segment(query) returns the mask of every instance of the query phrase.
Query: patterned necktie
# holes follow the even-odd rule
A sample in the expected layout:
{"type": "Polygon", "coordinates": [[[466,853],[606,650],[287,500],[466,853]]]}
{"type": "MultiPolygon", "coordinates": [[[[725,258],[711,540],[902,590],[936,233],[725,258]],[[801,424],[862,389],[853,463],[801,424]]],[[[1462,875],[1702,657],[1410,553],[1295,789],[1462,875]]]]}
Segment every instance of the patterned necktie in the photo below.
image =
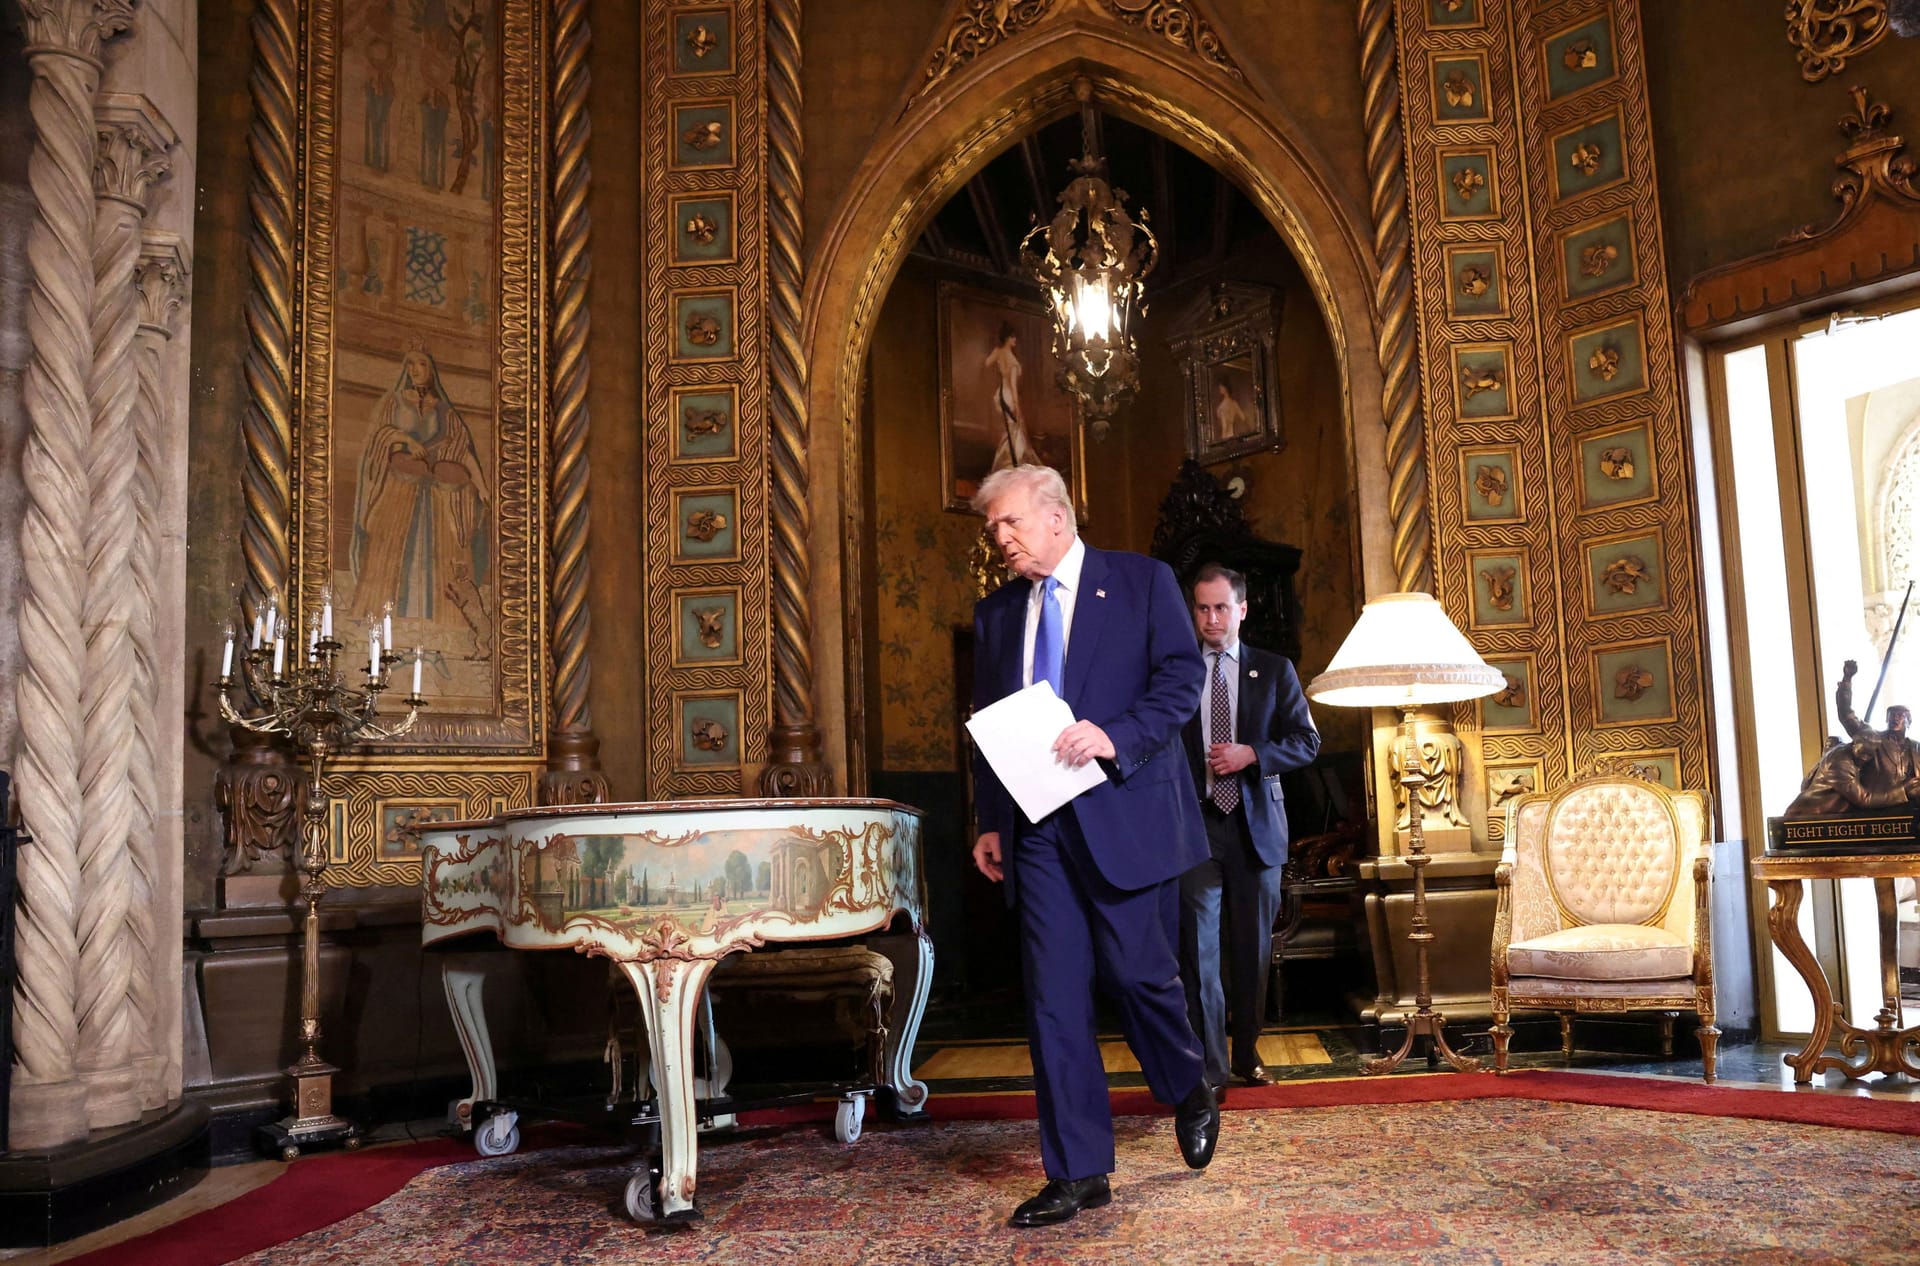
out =
{"type": "MultiPolygon", "coordinates": [[[[1223,670],[1224,652],[1214,651],[1213,656],[1213,670],[1210,686],[1210,716],[1209,733],[1210,743],[1229,743],[1233,742],[1232,721],[1228,689],[1223,670]]],[[[1210,795],[1216,806],[1224,813],[1231,813],[1240,803],[1241,795],[1237,775],[1216,776],[1210,795]]]]}
{"type": "Polygon", "coordinates": [[[1033,653],[1032,682],[1048,681],[1056,694],[1064,698],[1063,679],[1063,648],[1061,632],[1061,612],[1056,593],[1059,583],[1055,577],[1047,576],[1042,583],[1042,597],[1035,633],[1033,653]]]}

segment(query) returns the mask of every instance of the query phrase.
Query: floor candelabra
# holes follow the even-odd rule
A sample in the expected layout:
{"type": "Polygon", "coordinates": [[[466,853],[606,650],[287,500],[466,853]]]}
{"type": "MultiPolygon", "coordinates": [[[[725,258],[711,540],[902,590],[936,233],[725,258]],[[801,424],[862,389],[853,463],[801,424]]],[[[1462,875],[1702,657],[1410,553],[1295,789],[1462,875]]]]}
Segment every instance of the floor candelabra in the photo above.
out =
{"type": "Polygon", "coordinates": [[[370,629],[364,686],[343,679],[342,644],[334,638],[331,601],[310,625],[301,656],[298,636],[290,640],[274,603],[255,621],[250,645],[238,658],[239,677],[235,677],[237,633],[229,630],[218,685],[221,714],[231,724],[257,733],[283,735],[308,759],[298,869],[305,908],[300,1023],[301,1054],[286,1071],[293,1083],[293,1107],[289,1117],[261,1128],[263,1140],[284,1159],[291,1160],[304,1148],[338,1141],[355,1148],[361,1139],[354,1124],[333,1113],[332,1080],[338,1070],[320,1057],[319,906],[331,857],[323,782],[327,760],[362,742],[400,738],[413,729],[423,708],[420,649],[413,649],[412,691],[403,698],[405,716],[386,724],[378,713],[379,698],[389,687],[389,670],[409,657],[393,652],[390,615],[370,629]]]}

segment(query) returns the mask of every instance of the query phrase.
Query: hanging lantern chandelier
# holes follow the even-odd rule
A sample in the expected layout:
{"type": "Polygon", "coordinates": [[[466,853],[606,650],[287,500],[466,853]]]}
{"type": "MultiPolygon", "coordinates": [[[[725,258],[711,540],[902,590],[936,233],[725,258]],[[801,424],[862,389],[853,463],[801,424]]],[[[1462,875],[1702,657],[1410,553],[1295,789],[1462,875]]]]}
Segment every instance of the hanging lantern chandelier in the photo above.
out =
{"type": "Polygon", "coordinates": [[[1020,244],[1022,262],[1047,291],[1054,324],[1053,352],[1060,363],[1059,385],[1080,399],[1095,438],[1104,438],[1115,410],[1139,389],[1133,320],[1146,310],[1140,301],[1143,280],[1158,260],[1158,242],[1142,216],[1137,222],[1125,210],[1126,193],[1108,184],[1106,159],[1097,152],[1091,83],[1083,77],[1073,82],[1082,120],[1082,156],[1068,166],[1074,177],[1058,198],[1059,210],[1044,224],[1037,220],[1020,244]]]}

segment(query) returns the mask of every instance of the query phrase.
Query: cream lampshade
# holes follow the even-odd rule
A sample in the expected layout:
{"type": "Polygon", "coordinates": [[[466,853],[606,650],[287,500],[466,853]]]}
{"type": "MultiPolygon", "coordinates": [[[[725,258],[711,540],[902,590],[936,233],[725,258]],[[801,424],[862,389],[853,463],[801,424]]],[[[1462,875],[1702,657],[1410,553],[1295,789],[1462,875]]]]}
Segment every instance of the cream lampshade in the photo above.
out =
{"type": "Polygon", "coordinates": [[[1357,622],[1326,669],[1313,680],[1306,693],[1318,703],[1346,707],[1409,707],[1463,701],[1495,693],[1505,685],[1504,675],[1484,661],[1453,624],[1432,595],[1422,592],[1386,593],[1367,602],[1357,622]]]}

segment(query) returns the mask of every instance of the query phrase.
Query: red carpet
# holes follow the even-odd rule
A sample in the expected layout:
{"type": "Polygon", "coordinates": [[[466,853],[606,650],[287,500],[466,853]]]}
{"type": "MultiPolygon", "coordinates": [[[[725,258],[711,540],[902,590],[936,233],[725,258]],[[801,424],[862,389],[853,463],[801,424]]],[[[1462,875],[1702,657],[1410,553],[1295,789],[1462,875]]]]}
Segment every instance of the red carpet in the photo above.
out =
{"type": "MultiPolygon", "coordinates": [[[[1783,1122],[1920,1136],[1920,1103],[1813,1092],[1794,1093],[1632,1077],[1526,1070],[1505,1076],[1446,1074],[1347,1079],[1317,1079],[1229,1091],[1228,1110],[1310,1108],[1509,1098],[1783,1122]]],[[[332,1224],[385,1200],[426,1169],[477,1158],[469,1142],[444,1139],[306,1158],[288,1166],[286,1173],[251,1193],[147,1235],[71,1260],[81,1266],[216,1266],[332,1224]]],[[[1025,1120],[1035,1116],[1031,1093],[937,1096],[928,1105],[933,1119],[945,1121],[1025,1120]]],[[[834,1104],[824,1103],[741,1114],[742,1125],[755,1126],[831,1120],[834,1104]]],[[[1116,1116],[1165,1113],[1144,1090],[1121,1090],[1110,1096],[1116,1116]]],[[[527,1149],[581,1142],[592,1136],[567,1126],[530,1130],[527,1149]]]]}

